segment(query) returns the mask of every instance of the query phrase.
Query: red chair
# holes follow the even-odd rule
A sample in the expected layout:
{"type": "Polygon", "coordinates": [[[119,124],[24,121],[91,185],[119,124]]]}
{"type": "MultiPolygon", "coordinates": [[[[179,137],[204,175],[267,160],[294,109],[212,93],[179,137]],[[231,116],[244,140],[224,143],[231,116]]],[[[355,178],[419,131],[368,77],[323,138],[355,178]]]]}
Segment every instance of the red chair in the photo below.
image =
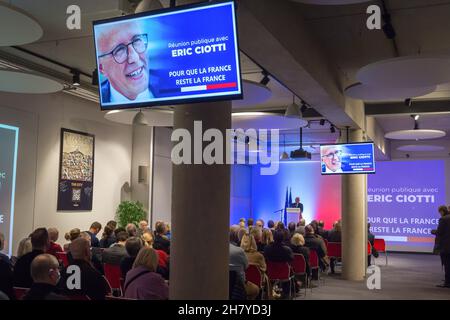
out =
{"type": "Polygon", "coordinates": [[[121,275],[121,271],[120,266],[105,263],[103,264],[104,268],[104,274],[112,290],[114,290],[118,291],[121,296],[122,294],[121,275]]]}
{"type": "Polygon", "coordinates": [[[267,275],[271,283],[277,283],[289,282],[289,297],[292,297],[292,282],[294,277],[291,274],[291,269],[289,263],[285,262],[279,262],[267,261],[267,275]]]}
{"type": "Polygon", "coordinates": [[[333,257],[337,259],[343,258],[342,257],[342,246],[340,242],[329,242],[327,246],[327,252],[329,257],[333,257]]]}
{"type": "Polygon", "coordinates": [[[69,266],[68,253],[66,252],[56,252],[55,254],[59,262],[66,268],[69,266]]]}
{"type": "Polygon", "coordinates": [[[306,263],[304,256],[301,254],[294,254],[294,259],[291,263],[292,271],[293,269],[294,276],[299,277],[304,277],[305,279],[305,297],[306,295],[306,290],[308,286],[309,282],[309,275],[307,274],[306,263]]]}
{"type": "Polygon", "coordinates": [[[388,258],[386,248],[386,244],[384,239],[375,239],[374,242],[374,249],[380,253],[384,253],[385,255],[385,265],[389,264],[388,263],[388,258]]]}
{"type": "Polygon", "coordinates": [[[17,287],[13,287],[14,294],[17,300],[22,300],[25,295],[27,294],[30,289],[30,288],[17,287]]]}
{"type": "Polygon", "coordinates": [[[266,287],[265,283],[264,278],[258,266],[254,264],[249,264],[248,267],[245,272],[246,278],[246,280],[251,282],[256,285],[257,285],[260,290],[262,299],[264,296],[264,294],[266,287]]]}
{"type": "Polygon", "coordinates": [[[314,250],[312,249],[310,250],[309,261],[311,271],[316,270],[317,272],[318,278],[318,282],[320,282],[320,271],[319,260],[317,252],[314,250]]]}

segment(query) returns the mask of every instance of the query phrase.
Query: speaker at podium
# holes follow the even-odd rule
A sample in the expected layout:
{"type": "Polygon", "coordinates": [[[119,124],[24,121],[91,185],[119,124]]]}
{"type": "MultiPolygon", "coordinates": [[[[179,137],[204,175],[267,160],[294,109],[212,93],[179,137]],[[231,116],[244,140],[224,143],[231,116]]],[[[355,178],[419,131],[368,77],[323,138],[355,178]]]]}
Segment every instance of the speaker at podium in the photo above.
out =
{"type": "Polygon", "coordinates": [[[299,208],[286,208],[286,223],[289,224],[290,222],[294,222],[295,223],[299,222],[299,218],[301,211],[301,209],[299,208]]]}

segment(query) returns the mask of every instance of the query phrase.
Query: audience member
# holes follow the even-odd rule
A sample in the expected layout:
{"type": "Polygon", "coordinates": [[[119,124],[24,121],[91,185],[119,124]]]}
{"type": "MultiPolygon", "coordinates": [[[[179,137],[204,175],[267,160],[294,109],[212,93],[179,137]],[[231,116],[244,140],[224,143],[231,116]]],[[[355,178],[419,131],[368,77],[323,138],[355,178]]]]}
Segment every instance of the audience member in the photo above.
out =
{"type": "Polygon", "coordinates": [[[323,220],[320,220],[317,224],[317,234],[321,236],[322,238],[327,239],[329,231],[325,230],[324,225],[325,227],[325,224],[323,220]]]}
{"type": "Polygon", "coordinates": [[[48,254],[41,254],[34,258],[31,264],[31,276],[33,280],[33,283],[30,289],[24,297],[23,300],[66,300],[66,298],[58,294],[59,292],[57,285],[60,279],[59,264],[55,256],[48,254]]]}
{"type": "MultiPolygon", "coordinates": [[[[0,252],[0,292],[3,292],[10,300],[14,300],[13,285],[13,274],[11,262],[8,256],[0,252]]],[[[3,233],[0,232],[0,251],[4,249],[5,240],[3,233]]]]}
{"type": "MultiPolygon", "coordinates": [[[[164,251],[159,249],[155,249],[158,255],[158,265],[157,272],[162,275],[164,279],[169,280],[169,255],[164,251]]],[[[146,246],[154,248],[154,239],[152,234],[151,231],[146,231],[141,238],[143,240],[144,246],[146,246]]]]}
{"type": "Polygon", "coordinates": [[[122,259],[126,256],[127,256],[127,252],[125,246],[126,242],[128,238],[128,234],[125,232],[119,232],[117,236],[117,242],[115,243],[110,247],[103,250],[102,257],[102,262],[105,263],[113,265],[120,265],[122,259]]]}
{"type": "Polygon", "coordinates": [[[247,221],[247,227],[249,230],[253,227],[254,221],[252,218],[249,218],[247,221]]]}
{"type": "Polygon", "coordinates": [[[137,231],[137,235],[138,237],[142,237],[142,236],[145,232],[149,231],[148,225],[148,221],[145,219],[141,220],[138,225],[140,226],[139,227],[137,231]]]}
{"type": "Polygon", "coordinates": [[[162,250],[168,254],[169,256],[170,254],[170,242],[165,235],[167,231],[166,226],[167,225],[163,222],[160,221],[156,223],[155,228],[155,236],[153,245],[154,249],[158,250],[162,250]]]}
{"type": "Polygon", "coordinates": [[[18,259],[24,255],[32,251],[31,239],[30,236],[29,237],[22,239],[19,243],[16,256],[14,256],[11,258],[11,262],[12,266],[14,266],[18,259]]]}
{"type": "Polygon", "coordinates": [[[143,242],[140,238],[134,237],[130,237],[132,238],[128,238],[125,244],[125,248],[128,255],[128,256],[124,257],[120,263],[120,265],[122,276],[125,279],[127,273],[132,267],[137,255],[142,247],[143,247],[143,242]]]}
{"type": "Polygon", "coordinates": [[[297,223],[295,233],[298,233],[304,236],[305,234],[305,226],[306,222],[304,218],[303,218],[297,223]]]}
{"type": "Polygon", "coordinates": [[[240,245],[240,242],[238,236],[238,231],[240,230],[240,226],[238,225],[232,225],[231,227],[230,225],[230,230],[229,235],[230,239],[229,240],[233,245],[238,246],[240,245]]]}
{"type": "Polygon", "coordinates": [[[256,226],[259,228],[263,229],[264,227],[264,221],[263,219],[260,219],[256,220],[256,226]]]}
{"type": "MultiPolygon", "coordinates": [[[[284,244],[285,238],[285,232],[283,232],[283,229],[279,229],[274,232],[274,242],[266,246],[264,250],[264,254],[266,261],[271,262],[288,262],[286,263],[292,262],[294,258],[292,250],[284,244]]],[[[289,292],[289,283],[282,283],[283,296],[286,297],[289,292]]]]}
{"type": "Polygon", "coordinates": [[[273,220],[269,220],[267,225],[269,230],[271,230],[273,232],[275,229],[275,224],[273,220]]]}
{"type": "Polygon", "coordinates": [[[58,252],[62,252],[63,251],[62,247],[58,244],[56,242],[58,239],[59,235],[59,231],[55,228],[48,228],[48,232],[50,243],[50,245],[47,251],[47,253],[52,255],[56,257],[56,253],[58,252]]]}
{"type": "Polygon", "coordinates": [[[100,248],[108,248],[112,246],[113,244],[117,242],[117,240],[114,234],[114,231],[112,227],[108,225],[106,225],[103,232],[102,237],[100,241],[100,248]]]}
{"type": "Polygon", "coordinates": [[[96,221],[91,224],[90,228],[87,232],[91,238],[90,243],[91,243],[91,247],[100,247],[100,243],[97,237],[97,234],[101,231],[102,227],[102,225],[98,222],[96,221]]]}
{"type": "Polygon", "coordinates": [[[32,260],[37,256],[46,252],[49,246],[49,238],[48,234],[47,229],[43,228],[37,228],[31,235],[32,251],[24,255],[18,259],[14,267],[14,286],[19,287],[30,288],[33,282],[30,271],[32,260]]]}
{"type": "Polygon", "coordinates": [[[306,271],[308,275],[310,274],[310,270],[309,259],[310,250],[305,245],[305,241],[304,236],[298,233],[296,233],[292,236],[291,241],[291,245],[290,247],[294,254],[299,254],[303,255],[304,258],[306,263],[306,271]]]}
{"type": "Polygon", "coordinates": [[[304,235],[305,242],[305,246],[309,248],[310,250],[314,250],[317,254],[319,259],[319,264],[322,271],[326,270],[329,264],[329,260],[327,256],[327,249],[324,241],[320,236],[316,235],[312,226],[310,225],[309,225],[305,227],[305,237],[304,235]]]}
{"type": "Polygon", "coordinates": [[[237,272],[239,278],[237,279],[244,285],[246,293],[248,299],[254,299],[258,296],[259,292],[258,286],[250,282],[246,281],[245,275],[245,271],[248,266],[248,260],[246,254],[242,248],[230,243],[229,246],[229,260],[230,270],[233,270],[237,272]]]}
{"type": "Polygon", "coordinates": [[[167,300],[169,297],[168,286],[161,275],[156,272],[158,264],[158,256],[155,250],[149,247],[143,247],[139,252],[133,264],[133,268],[127,273],[124,286],[125,296],[126,298],[143,300],[167,300]]]}
{"type": "Polygon", "coordinates": [[[296,229],[296,225],[295,222],[289,222],[288,226],[289,238],[290,240],[294,234],[296,229]]]}
{"type": "Polygon", "coordinates": [[[67,286],[69,274],[64,271],[61,284],[67,295],[86,295],[92,300],[104,300],[106,295],[112,291],[107,282],[100,272],[95,269],[91,263],[91,257],[90,244],[87,239],[81,237],[76,239],[71,243],[70,250],[73,259],[72,264],[78,266],[80,270],[81,279],[80,284],[80,289],[69,289],[67,286]]]}
{"type": "Polygon", "coordinates": [[[259,248],[260,252],[264,252],[265,247],[273,242],[273,234],[271,230],[269,229],[265,229],[262,231],[262,235],[261,244],[259,248]]]}
{"type": "Polygon", "coordinates": [[[108,221],[106,225],[109,227],[114,231],[117,227],[117,222],[115,220],[112,220],[108,221]]]}
{"type": "MultiPolygon", "coordinates": [[[[331,242],[341,243],[341,224],[340,222],[336,222],[333,227],[334,228],[329,231],[328,232],[327,239],[330,243],[331,242]]],[[[331,257],[330,260],[330,269],[332,274],[336,273],[335,272],[336,257],[331,257]]]]}
{"type": "Polygon", "coordinates": [[[440,287],[450,288],[450,214],[448,208],[445,206],[441,206],[437,209],[441,215],[436,233],[436,240],[437,246],[439,250],[445,273],[445,279],[444,284],[437,286],[440,287]]]}
{"type": "Polygon", "coordinates": [[[253,264],[257,266],[261,272],[265,273],[267,268],[264,256],[259,252],[257,251],[257,247],[256,242],[254,236],[250,234],[245,234],[241,242],[241,247],[244,251],[246,255],[249,264],[253,264]]]}
{"type": "Polygon", "coordinates": [[[262,228],[258,227],[254,227],[256,228],[252,228],[249,233],[254,237],[257,247],[257,251],[259,252],[263,251],[262,236],[262,228]]]}
{"type": "Polygon", "coordinates": [[[283,235],[283,241],[285,245],[289,246],[290,242],[290,236],[289,232],[285,227],[284,223],[280,221],[281,222],[278,222],[275,229],[277,230],[275,231],[281,231],[283,235]]]}
{"type": "Polygon", "coordinates": [[[70,241],[70,243],[63,244],[65,245],[63,247],[66,252],[70,251],[70,244],[71,242],[80,237],[81,232],[80,229],[76,228],[75,228],[66,233],[65,236],[66,241],[70,241]]]}
{"type": "Polygon", "coordinates": [[[137,235],[137,229],[135,224],[133,223],[129,223],[128,225],[127,223],[126,230],[127,234],[128,232],[128,237],[136,237],[137,235]]]}

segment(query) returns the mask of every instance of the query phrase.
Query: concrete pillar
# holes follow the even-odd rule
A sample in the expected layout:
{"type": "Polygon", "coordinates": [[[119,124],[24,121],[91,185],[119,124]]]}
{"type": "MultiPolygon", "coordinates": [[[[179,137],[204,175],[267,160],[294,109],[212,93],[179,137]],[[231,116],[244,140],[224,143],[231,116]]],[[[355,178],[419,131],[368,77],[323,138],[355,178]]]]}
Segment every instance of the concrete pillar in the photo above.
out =
{"type": "MultiPolygon", "coordinates": [[[[172,196],[172,226],[171,259],[170,299],[212,300],[221,299],[228,299],[228,279],[229,245],[228,239],[230,200],[230,166],[225,164],[214,165],[198,164],[173,165],[172,196]]],[[[204,103],[179,106],[175,107],[174,129],[185,128],[191,133],[192,141],[191,147],[193,160],[194,154],[194,139],[202,139],[194,136],[194,121],[202,121],[203,133],[209,128],[219,129],[225,137],[225,130],[231,127],[231,101],[204,103]]],[[[209,143],[203,143],[203,147],[209,143]]]]}
{"type": "MultiPolygon", "coordinates": [[[[367,262],[367,175],[363,174],[356,174],[342,176],[342,249],[343,271],[343,278],[347,280],[363,280],[366,274],[367,262]]],[[[359,142],[363,141],[363,134],[362,130],[352,130],[349,135],[349,142],[359,142]]]]}

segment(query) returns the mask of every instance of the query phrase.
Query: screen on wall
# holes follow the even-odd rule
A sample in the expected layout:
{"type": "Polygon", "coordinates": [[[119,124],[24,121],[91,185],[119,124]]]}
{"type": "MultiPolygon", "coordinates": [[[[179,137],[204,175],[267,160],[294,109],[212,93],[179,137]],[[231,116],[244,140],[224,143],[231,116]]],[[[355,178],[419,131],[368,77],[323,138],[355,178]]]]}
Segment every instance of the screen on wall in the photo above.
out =
{"type": "Polygon", "coordinates": [[[345,174],[370,173],[375,173],[374,143],[354,143],[352,144],[342,144],[322,145],[320,146],[321,166],[321,173],[324,175],[345,174]]]}
{"type": "Polygon", "coordinates": [[[141,106],[161,105],[242,98],[239,55],[234,1],[219,1],[149,12],[94,22],[94,33],[99,82],[100,102],[103,110],[134,108],[141,106]]]}
{"type": "Polygon", "coordinates": [[[443,160],[430,160],[428,161],[393,161],[379,162],[377,166],[377,174],[368,177],[368,213],[370,228],[377,238],[382,238],[387,242],[388,250],[419,252],[433,252],[435,236],[430,232],[437,227],[440,216],[437,210],[439,206],[445,204],[445,166],[443,160]]]}
{"type": "Polygon", "coordinates": [[[0,232],[4,235],[6,243],[2,251],[11,256],[12,250],[13,221],[14,219],[14,209],[15,187],[18,140],[19,128],[1,124],[0,124],[0,232]]]}

